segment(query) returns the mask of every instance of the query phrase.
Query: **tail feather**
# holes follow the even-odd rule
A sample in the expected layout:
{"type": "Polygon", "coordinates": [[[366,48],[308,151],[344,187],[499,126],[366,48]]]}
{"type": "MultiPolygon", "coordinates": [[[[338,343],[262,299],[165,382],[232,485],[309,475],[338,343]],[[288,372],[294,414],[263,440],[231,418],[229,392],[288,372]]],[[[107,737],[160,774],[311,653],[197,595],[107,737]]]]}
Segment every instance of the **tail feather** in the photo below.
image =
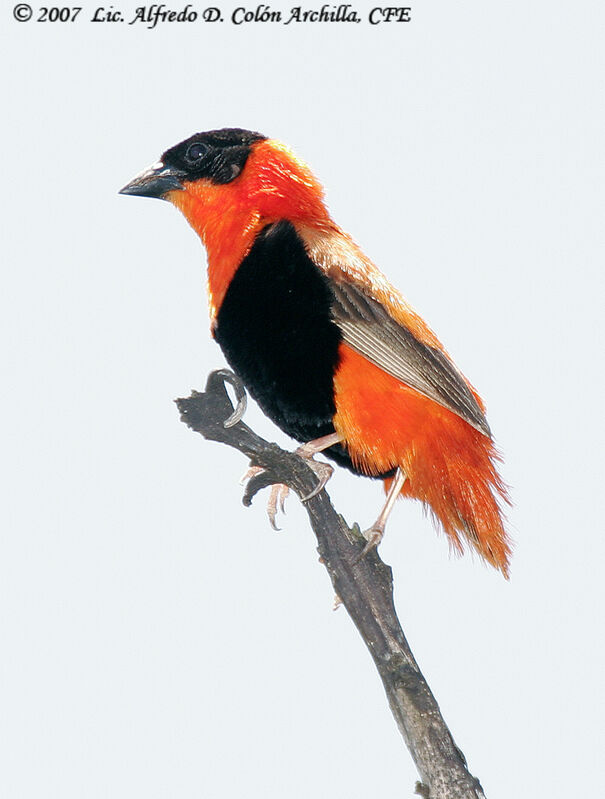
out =
{"type": "Polygon", "coordinates": [[[401,494],[418,499],[425,504],[447,535],[454,549],[463,552],[465,542],[508,578],[511,549],[511,542],[504,525],[504,506],[510,503],[507,490],[496,469],[499,458],[492,441],[456,417],[448,421],[447,442],[443,441],[441,425],[437,424],[426,429],[421,441],[417,441],[414,454],[405,456],[401,465],[408,477],[401,494]]]}
{"type": "MultiPolygon", "coordinates": [[[[443,528],[454,550],[462,552],[466,543],[508,578],[511,542],[505,529],[503,510],[509,502],[507,490],[497,470],[499,457],[492,439],[470,425],[462,418],[377,368],[355,353],[343,348],[343,356],[335,379],[337,411],[333,422],[356,468],[363,473],[376,476],[400,467],[407,476],[401,495],[420,500],[443,528]]],[[[385,481],[388,489],[391,479],[385,481]]]]}

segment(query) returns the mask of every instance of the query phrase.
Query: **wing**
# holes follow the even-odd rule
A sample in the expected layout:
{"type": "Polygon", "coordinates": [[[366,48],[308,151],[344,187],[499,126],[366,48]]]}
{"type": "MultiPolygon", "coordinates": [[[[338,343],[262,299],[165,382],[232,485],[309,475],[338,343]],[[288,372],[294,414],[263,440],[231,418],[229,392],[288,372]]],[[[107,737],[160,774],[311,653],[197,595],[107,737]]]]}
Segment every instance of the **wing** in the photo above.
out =
{"type": "Polygon", "coordinates": [[[418,340],[411,331],[393,319],[384,306],[353,282],[344,283],[333,279],[328,279],[335,299],[332,308],[333,319],[341,330],[343,341],[378,367],[417,391],[455,413],[485,435],[491,437],[490,429],[484,414],[465,379],[442,351],[418,340]]]}

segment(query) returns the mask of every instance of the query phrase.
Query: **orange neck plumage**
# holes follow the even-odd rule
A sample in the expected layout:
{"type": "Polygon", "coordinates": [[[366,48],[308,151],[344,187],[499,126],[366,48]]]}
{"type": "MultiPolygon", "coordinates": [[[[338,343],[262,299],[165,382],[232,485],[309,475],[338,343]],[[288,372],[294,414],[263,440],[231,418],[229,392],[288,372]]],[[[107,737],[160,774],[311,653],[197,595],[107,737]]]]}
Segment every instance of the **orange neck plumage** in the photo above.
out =
{"type": "Polygon", "coordinates": [[[306,166],[282,145],[272,140],[264,140],[254,146],[241,175],[231,183],[219,185],[205,179],[186,183],[183,191],[172,191],[166,196],[185,216],[204,243],[208,256],[208,287],[211,317],[213,323],[234,274],[251,247],[258,232],[266,225],[281,219],[285,219],[325,230],[335,227],[323,203],[323,189],[306,166]]]}

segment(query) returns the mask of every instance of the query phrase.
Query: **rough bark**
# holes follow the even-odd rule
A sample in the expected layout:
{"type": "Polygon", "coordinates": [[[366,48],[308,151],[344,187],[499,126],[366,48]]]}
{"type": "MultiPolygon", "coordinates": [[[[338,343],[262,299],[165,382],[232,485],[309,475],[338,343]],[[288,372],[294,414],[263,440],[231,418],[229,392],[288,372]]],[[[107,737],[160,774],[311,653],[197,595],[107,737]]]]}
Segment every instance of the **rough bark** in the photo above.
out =
{"type": "MultiPolygon", "coordinates": [[[[357,525],[350,528],[333,507],[326,491],[322,491],[305,503],[313,530],[317,538],[320,556],[327,569],[335,591],[358,629],[375,663],[383,683],[393,715],[419,772],[422,782],[416,784],[416,792],[428,799],[484,799],[484,793],[478,780],[469,773],[463,753],[456,745],[442,716],[437,703],[413,656],[396,614],[393,599],[392,571],[380,558],[375,550],[360,558],[365,541],[357,525]]],[[[209,375],[204,394],[194,391],[189,398],[176,400],[183,422],[207,439],[224,443],[241,451],[255,464],[266,470],[250,480],[244,493],[244,503],[249,505],[256,491],[273,483],[285,483],[303,498],[313,490],[317,477],[300,457],[262,439],[241,421],[226,427],[224,423],[234,412],[225,387],[225,380],[237,386],[238,399],[244,393],[236,378],[224,369],[209,375]]]]}

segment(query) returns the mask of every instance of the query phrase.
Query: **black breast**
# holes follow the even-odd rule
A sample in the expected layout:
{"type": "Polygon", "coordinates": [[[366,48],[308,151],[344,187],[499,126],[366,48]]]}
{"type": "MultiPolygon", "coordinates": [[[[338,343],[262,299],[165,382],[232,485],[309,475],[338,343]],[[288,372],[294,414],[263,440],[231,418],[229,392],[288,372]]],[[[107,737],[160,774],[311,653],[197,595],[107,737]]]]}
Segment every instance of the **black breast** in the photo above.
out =
{"type": "MultiPolygon", "coordinates": [[[[327,279],[309,257],[293,225],[285,220],[267,226],[258,235],[250,251],[233,277],[217,316],[215,336],[230,364],[264,412],[287,434],[300,441],[308,441],[334,432],[332,421],[335,412],[333,378],[339,359],[338,351],[341,334],[331,315],[332,293],[327,279]]],[[[325,453],[351,469],[350,459],[338,445],[325,453]]]]}
{"type": "Polygon", "coordinates": [[[325,277],[311,260],[291,223],[284,221],[264,227],[233,278],[218,313],[215,336],[229,362],[265,413],[288,434],[303,442],[333,432],[332,420],[335,410],[333,392],[333,376],[338,361],[339,329],[330,317],[331,293],[325,277]]]}

